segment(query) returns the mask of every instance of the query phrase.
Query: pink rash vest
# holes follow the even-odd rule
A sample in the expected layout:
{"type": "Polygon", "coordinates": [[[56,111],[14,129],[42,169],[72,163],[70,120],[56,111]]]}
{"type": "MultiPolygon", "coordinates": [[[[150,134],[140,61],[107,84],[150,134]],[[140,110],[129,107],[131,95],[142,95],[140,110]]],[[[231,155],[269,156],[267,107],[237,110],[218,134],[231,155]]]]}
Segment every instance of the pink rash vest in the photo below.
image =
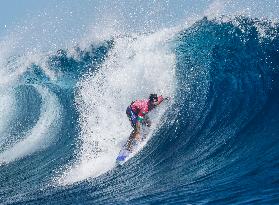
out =
{"type": "MultiPolygon", "coordinates": [[[[148,99],[145,99],[141,100],[137,100],[132,103],[131,106],[132,111],[137,114],[138,118],[138,122],[139,121],[141,122],[146,114],[154,108],[156,106],[153,106],[150,104],[148,99]]],[[[162,96],[158,96],[158,104],[160,104],[163,100],[164,98],[162,96]]]]}

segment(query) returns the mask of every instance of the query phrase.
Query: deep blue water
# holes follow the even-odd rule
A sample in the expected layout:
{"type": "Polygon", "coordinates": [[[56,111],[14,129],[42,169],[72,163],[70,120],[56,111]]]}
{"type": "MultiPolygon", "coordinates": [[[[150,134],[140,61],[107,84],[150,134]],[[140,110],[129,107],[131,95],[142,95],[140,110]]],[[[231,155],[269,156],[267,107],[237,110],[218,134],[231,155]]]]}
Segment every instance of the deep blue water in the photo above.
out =
{"type": "MultiPolygon", "coordinates": [[[[110,144],[106,140],[106,131],[114,127],[102,127],[102,109],[89,110],[91,99],[93,103],[103,100],[98,106],[105,106],[105,100],[95,93],[106,94],[110,89],[123,91],[109,80],[105,72],[98,76],[106,66],[114,70],[113,65],[120,65],[116,70],[116,78],[121,71],[121,63],[132,65],[137,69],[134,59],[139,55],[136,49],[123,60],[123,50],[118,50],[124,38],[127,51],[129,45],[141,38],[148,38],[149,33],[142,36],[122,36],[97,44],[89,45],[85,48],[75,47],[71,51],[62,49],[52,54],[46,54],[43,65],[34,61],[27,65],[24,72],[15,72],[19,69],[17,57],[10,57],[5,65],[6,72],[18,74],[6,83],[1,82],[0,101],[3,106],[0,117],[0,203],[5,204],[279,204],[279,198],[279,33],[279,25],[273,22],[243,17],[236,17],[230,20],[209,20],[205,18],[194,23],[191,27],[172,33],[168,40],[156,44],[155,52],[165,47],[175,58],[175,71],[171,105],[167,107],[150,139],[141,151],[121,167],[109,169],[104,168],[96,174],[94,169],[113,161],[116,156],[111,156],[109,161],[93,164],[105,151],[100,144],[110,144]],[[92,159],[78,163],[88,153],[87,144],[92,143],[92,159]],[[96,122],[90,135],[84,127],[92,122],[96,122]],[[62,177],[73,170],[78,174],[71,177],[62,177]],[[99,112],[98,119],[91,121],[90,116],[99,112]],[[92,163],[85,172],[81,167],[87,167],[86,162],[92,163]],[[96,132],[104,138],[94,138],[96,132]],[[51,76],[48,71],[53,72],[55,77],[51,76]],[[121,55],[114,59],[113,55],[121,55]]],[[[124,117],[126,107],[114,100],[109,106],[123,108],[124,117]]],[[[134,80],[135,86],[144,89],[139,80],[134,80]]],[[[119,146],[106,146],[113,150],[119,151],[119,146]]],[[[142,69],[140,75],[153,75],[142,69]]],[[[151,78],[156,82],[156,75],[162,76],[163,70],[151,78]]],[[[112,119],[114,113],[106,113],[112,119]]],[[[136,77],[127,75],[124,79],[136,77]]],[[[117,120],[126,123],[126,119],[117,120]]],[[[152,38],[148,42],[153,45],[152,38]]],[[[138,96],[131,91],[134,97],[138,96]]]]}

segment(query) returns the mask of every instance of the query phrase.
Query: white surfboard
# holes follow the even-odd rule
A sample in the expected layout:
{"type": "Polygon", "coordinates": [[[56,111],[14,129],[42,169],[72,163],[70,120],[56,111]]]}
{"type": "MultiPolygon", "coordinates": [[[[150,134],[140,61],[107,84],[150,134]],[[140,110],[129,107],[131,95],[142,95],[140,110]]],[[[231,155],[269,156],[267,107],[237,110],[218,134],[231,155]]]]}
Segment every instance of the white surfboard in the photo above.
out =
{"type": "Polygon", "coordinates": [[[116,159],[116,164],[118,165],[122,165],[132,157],[134,151],[135,152],[139,149],[137,149],[139,145],[142,141],[141,139],[141,141],[133,140],[132,145],[132,149],[130,152],[127,148],[126,145],[123,146],[119,153],[118,157],[116,159]]]}
{"type": "Polygon", "coordinates": [[[116,164],[118,165],[122,165],[130,159],[136,153],[140,150],[141,146],[143,146],[143,142],[145,141],[145,137],[142,136],[146,136],[149,130],[148,130],[146,126],[142,126],[141,140],[136,140],[134,139],[132,143],[132,149],[130,152],[125,145],[123,146],[118,155],[116,159],[116,164]],[[144,133],[146,134],[143,134],[144,133]]]}

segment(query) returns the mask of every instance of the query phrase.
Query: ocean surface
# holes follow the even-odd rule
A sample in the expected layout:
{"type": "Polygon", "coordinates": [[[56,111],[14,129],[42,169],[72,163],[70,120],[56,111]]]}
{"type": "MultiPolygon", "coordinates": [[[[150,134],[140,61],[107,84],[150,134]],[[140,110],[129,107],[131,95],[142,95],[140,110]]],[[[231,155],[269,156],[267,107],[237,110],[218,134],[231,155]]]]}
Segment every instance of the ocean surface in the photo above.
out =
{"type": "Polygon", "coordinates": [[[23,53],[14,55],[1,51],[0,72],[0,204],[215,204],[279,204],[279,24],[271,21],[240,16],[232,18],[201,19],[186,27],[166,28],[155,32],[118,35],[97,43],[92,43],[67,49],[61,48],[54,52],[23,53]],[[132,158],[122,166],[116,167],[115,160],[121,148],[126,141],[132,129],[124,111],[132,100],[147,98],[151,92],[171,97],[170,102],[164,102],[150,114],[152,124],[147,139],[140,150],[134,153],[132,158]]]}

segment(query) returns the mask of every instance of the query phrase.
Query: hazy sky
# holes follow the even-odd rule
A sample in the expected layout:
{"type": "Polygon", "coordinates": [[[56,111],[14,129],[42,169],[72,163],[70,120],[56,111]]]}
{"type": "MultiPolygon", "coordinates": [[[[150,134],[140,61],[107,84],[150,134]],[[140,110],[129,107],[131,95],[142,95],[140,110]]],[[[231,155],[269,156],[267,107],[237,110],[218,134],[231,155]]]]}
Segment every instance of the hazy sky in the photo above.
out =
{"type": "Polygon", "coordinates": [[[189,18],[197,15],[201,18],[204,14],[213,13],[230,14],[243,13],[254,16],[270,18],[274,19],[279,17],[279,0],[262,0],[258,1],[246,0],[120,0],[116,1],[108,0],[1,0],[0,15],[0,39],[11,34],[20,36],[20,38],[37,43],[44,47],[43,42],[47,45],[63,44],[63,42],[70,41],[74,42],[86,35],[90,29],[94,30],[95,34],[109,32],[110,29],[116,29],[123,32],[132,31],[146,31],[154,29],[162,28],[183,23],[189,18]]]}

